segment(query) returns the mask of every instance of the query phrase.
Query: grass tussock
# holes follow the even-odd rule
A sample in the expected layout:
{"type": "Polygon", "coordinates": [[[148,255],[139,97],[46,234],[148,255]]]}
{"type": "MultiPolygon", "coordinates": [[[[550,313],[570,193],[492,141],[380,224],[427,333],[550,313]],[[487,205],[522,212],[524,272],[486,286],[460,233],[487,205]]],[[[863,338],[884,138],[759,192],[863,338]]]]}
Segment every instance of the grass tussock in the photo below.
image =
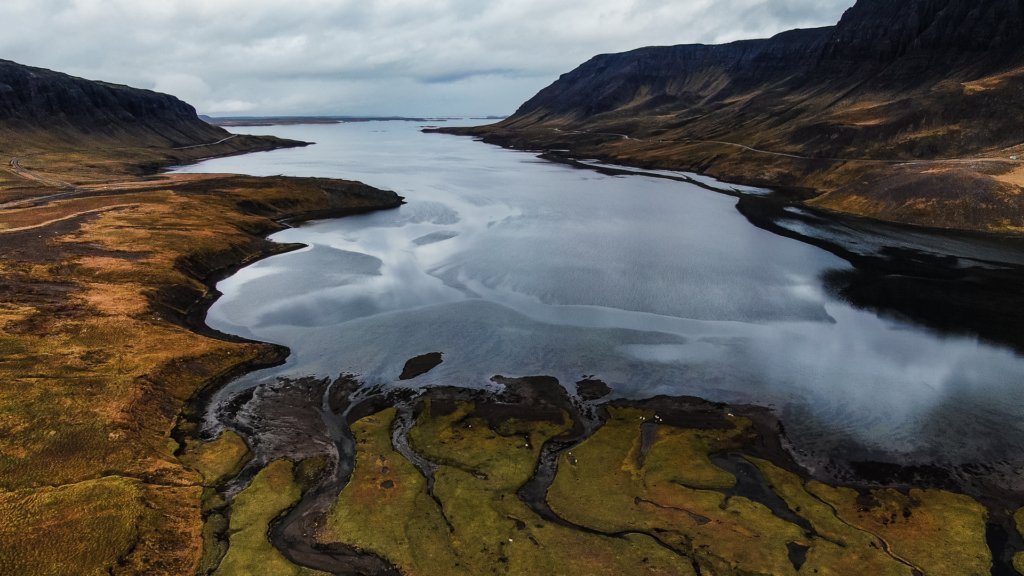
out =
{"type": "Polygon", "coordinates": [[[138,526],[147,512],[143,502],[143,490],[138,481],[123,478],[109,477],[60,487],[0,493],[0,543],[0,573],[27,576],[45,576],[56,574],[106,575],[108,569],[129,552],[139,538],[138,526]]]}
{"type": "Polygon", "coordinates": [[[227,430],[214,440],[210,442],[202,442],[189,439],[184,453],[181,458],[182,462],[194,469],[201,474],[206,486],[215,486],[224,480],[235,476],[249,459],[250,453],[247,444],[235,431],[227,430]]]}

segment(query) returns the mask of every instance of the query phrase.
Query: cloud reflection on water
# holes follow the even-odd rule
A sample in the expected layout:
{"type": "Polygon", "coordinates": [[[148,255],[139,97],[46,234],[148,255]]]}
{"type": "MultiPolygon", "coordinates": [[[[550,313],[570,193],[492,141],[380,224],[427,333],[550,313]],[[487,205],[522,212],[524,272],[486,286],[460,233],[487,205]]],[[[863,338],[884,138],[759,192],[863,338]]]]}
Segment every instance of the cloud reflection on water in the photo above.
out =
{"type": "Polygon", "coordinates": [[[345,177],[396,190],[410,202],[398,210],[310,224],[279,233],[274,240],[310,244],[313,249],[275,257],[246,268],[219,286],[225,295],[211,310],[209,321],[215,328],[287,345],[294,351],[287,365],[273,374],[324,375],[355,371],[372,383],[393,383],[406,359],[429,351],[445,352],[445,363],[416,383],[482,385],[493,375],[552,374],[567,383],[589,373],[604,379],[621,395],[694,394],[714,399],[776,405],[787,420],[787,429],[801,447],[823,454],[854,444],[866,452],[880,450],[894,457],[946,458],[968,462],[1000,434],[999,448],[1024,455],[1022,357],[969,337],[946,336],[860,310],[833,298],[822,287],[822,275],[849,264],[819,249],[754,228],[735,209],[735,200],[683,183],[641,176],[613,177],[537,161],[532,155],[486,146],[467,139],[419,134],[412,125],[364,125],[275,128],[280,136],[319,141],[315,147],[209,161],[196,170],[345,177]]]}

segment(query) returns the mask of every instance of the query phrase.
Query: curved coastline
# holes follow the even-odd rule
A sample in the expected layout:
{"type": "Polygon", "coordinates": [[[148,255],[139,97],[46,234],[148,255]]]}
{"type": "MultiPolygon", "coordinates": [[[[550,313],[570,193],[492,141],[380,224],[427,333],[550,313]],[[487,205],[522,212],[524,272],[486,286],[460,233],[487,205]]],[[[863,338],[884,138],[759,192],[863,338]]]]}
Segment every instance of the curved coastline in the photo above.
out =
{"type": "MultiPolygon", "coordinates": [[[[292,351],[286,346],[254,340],[216,330],[206,324],[205,319],[210,307],[222,296],[216,285],[245,267],[264,259],[304,248],[303,244],[282,244],[266,241],[262,250],[253,255],[215,269],[201,278],[207,290],[203,296],[188,306],[183,316],[184,325],[200,335],[230,342],[257,344],[267,348],[265,356],[250,362],[243,363],[207,382],[182,408],[178,423],[170,434],[180,445],[177,455],[181,454],[189,440],[203,440],[202,420],[213,398],[225,385],[254,372],[283,365],[292,351]]],[[[313,546],[303,546],[304,542],[289,538],[288,524],[278,521],[271,526],[272,542],[286,558],[298,565],[345,574],[345,568],[352,568],[351,574],[393,574],[386,562],[372,554],[339,543],[329,549],[313,546]]],[[[300,214],[287,215],[274,221],[282,228],[268,230],[263,236],[264,240],[285,227],[319,219],[341,218],[381,210],[394,209],[404,204],[404,199],[396,195],[397,201],[379,207],[326,209],[300,214]]],[[[287,513],[299,512],[298,519],[303,517],[302,510],[307,507],[307,494],[287,513]]],[[[227,536],[219,533],[218,538],[222,540],[227,536]]],[[[230,504],[225,512],[230,516],[230,504]]]]}

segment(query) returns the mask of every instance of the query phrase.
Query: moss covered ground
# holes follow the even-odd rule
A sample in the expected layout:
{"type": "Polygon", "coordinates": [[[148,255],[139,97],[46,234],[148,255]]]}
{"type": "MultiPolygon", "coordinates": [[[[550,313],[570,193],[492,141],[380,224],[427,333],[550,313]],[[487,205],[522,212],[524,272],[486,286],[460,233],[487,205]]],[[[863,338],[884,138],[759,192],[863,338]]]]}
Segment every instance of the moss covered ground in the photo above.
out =
{"type": "Polygon", "coordinates": [[[182,462],[196,470],[201,475],[206,486],[215,486],[222,481],[236,475],[248,459],[250,454],[249,449],[244,440],[235,431],[227,430],[211,442],[204,442],[192,439],[187,440],[187,446],[181,458],[182,462]]]}
{"type": "MultiPolygon", "coordinates": [[[[1017,529],[1021,536],[1024,537],[1024,508],[1020,508],[1015,515],[1015,521],[1017,529]]],[[[1014,556],[1014,566],[1020,574],[1024,575],[1024,552],[1020,552],[1014,556]]]]}
{"type": "Polygon", "coordinates": [[[727,427],[687,428],[657,423],[657,412],[636,408],[609,408],[609,420],[587,440],[563,453],[546,499],[558,522],[538,515],[517,494],[535,470],[543,443],[567,431],[568,422],[489,421],[476,416],[473,403],[459,403],[454,410],[431,411],[429,402],[408,434],[412,450],[437,466],[432,493],[426,476],[392,446],[393,408],[364,418],[352,426],[358,445],[355,471],[318,536],[322,542],[343,542],[384,557],[408,574],[695,574],[770,574],[977,575],[990,573],[992,560],[985,541],[986,509],[968,497],[938,490],[874,490],[861,492],[808,481],[784,467],[744,453],[753,437],[749,420],[734,417],[727,427]],[[770,498],[715,463],[716,454],[744,461],[770,498]]]}
{"type": "Polygon", "coordinates": [[[643,535],[606,536],[546,522],[515,496],[516,489],[532,475],[542,442],[565,430],[565,424],[507,421],[498,431],[472,416],[473,405],[464,404],[449,415],[422,418],[409,434],[416,452],[439,464],[434,487],[435,500],[427,491],[426,477],[391,446],[391,426],[395,411],[388,410],[359,421],[353,428],[359,445],[355,475],[340,497],[320,538],[328,541],[342,541],[382,555],[409,575],[442,574],[692,574],[689,562],[659,545],[653,538],[643,535]]]}
{"type": "Polygon", "coordinates": [[[230,540],[227,552],[214,574],[218,576],[245,576],[259,574],[282,576],[327,576],[322,573],[296,566],[290,562],[268,541],[267,534],[271,522],[297,502],[302,495],[294,475],[294,465],[287,461],[275,461],[260,471],[248,487],[235,497],[231,508],[230,525],[230,540]]]}
{"type": "Polygon", "coordinates": [[[0,573],[30,576],[53,574],[67,574],[102,575],[131,549],[137,538],[138,527],[143,515],[148,513],[143,504],[143,492],[139,482],[122,478],[101,478],[54,488],[20,490],[0,493],[0,562],[0,573]]]}

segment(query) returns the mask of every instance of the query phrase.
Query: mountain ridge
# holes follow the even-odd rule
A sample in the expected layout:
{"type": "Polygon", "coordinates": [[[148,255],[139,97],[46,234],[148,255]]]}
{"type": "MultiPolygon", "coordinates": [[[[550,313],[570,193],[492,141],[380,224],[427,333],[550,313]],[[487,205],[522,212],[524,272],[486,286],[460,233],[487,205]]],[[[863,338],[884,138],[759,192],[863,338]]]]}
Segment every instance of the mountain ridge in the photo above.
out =
{"type": "Polygon", "coordinates": [[[45,130],[58,132],[69,137],[121,137],[130,132],[138,139],[175,146],[181,146],[213,141],[228,136],[227,132],[210,126],[200,120],[193,107],[173,96],[107,82],[87,80],[59,72],[23,65],[7,60],[0,60],[0,126],[9,131],[45,130]]]}
{"type": "Polygon", "coordinates": [[[106,151],[107,156],[132,156],[131,172],[137,173],[206,156],[229,154],[303,145],[304,143],[274,137],[236,135],[202,120],[193,106],[171,95],[108,82],[88,80],[63,73],[0,59],[0,153],[13,158],[46,154],[106,151]],[[152,156],[152,160],[142,161],[144,155],[152,156]]]}
{"type": "Polygon", "coordinates": [[[648,167],[694,170],[737,182],[803,190],[812,206],[909,224],[1012,233],[1024,233],[1024,167],[1012,159],[1024,152],[1024,7],[1022,0],[859,0],[835,26],[785,32],[768,39],[739,41],[721,45],[687,45],[641,48],[623,53],[596,56],[540,91],[507,120],[476,129],[442,131],[478,135],[491,142],[522,148],[569,149],[574,154],[648,167]]]}

